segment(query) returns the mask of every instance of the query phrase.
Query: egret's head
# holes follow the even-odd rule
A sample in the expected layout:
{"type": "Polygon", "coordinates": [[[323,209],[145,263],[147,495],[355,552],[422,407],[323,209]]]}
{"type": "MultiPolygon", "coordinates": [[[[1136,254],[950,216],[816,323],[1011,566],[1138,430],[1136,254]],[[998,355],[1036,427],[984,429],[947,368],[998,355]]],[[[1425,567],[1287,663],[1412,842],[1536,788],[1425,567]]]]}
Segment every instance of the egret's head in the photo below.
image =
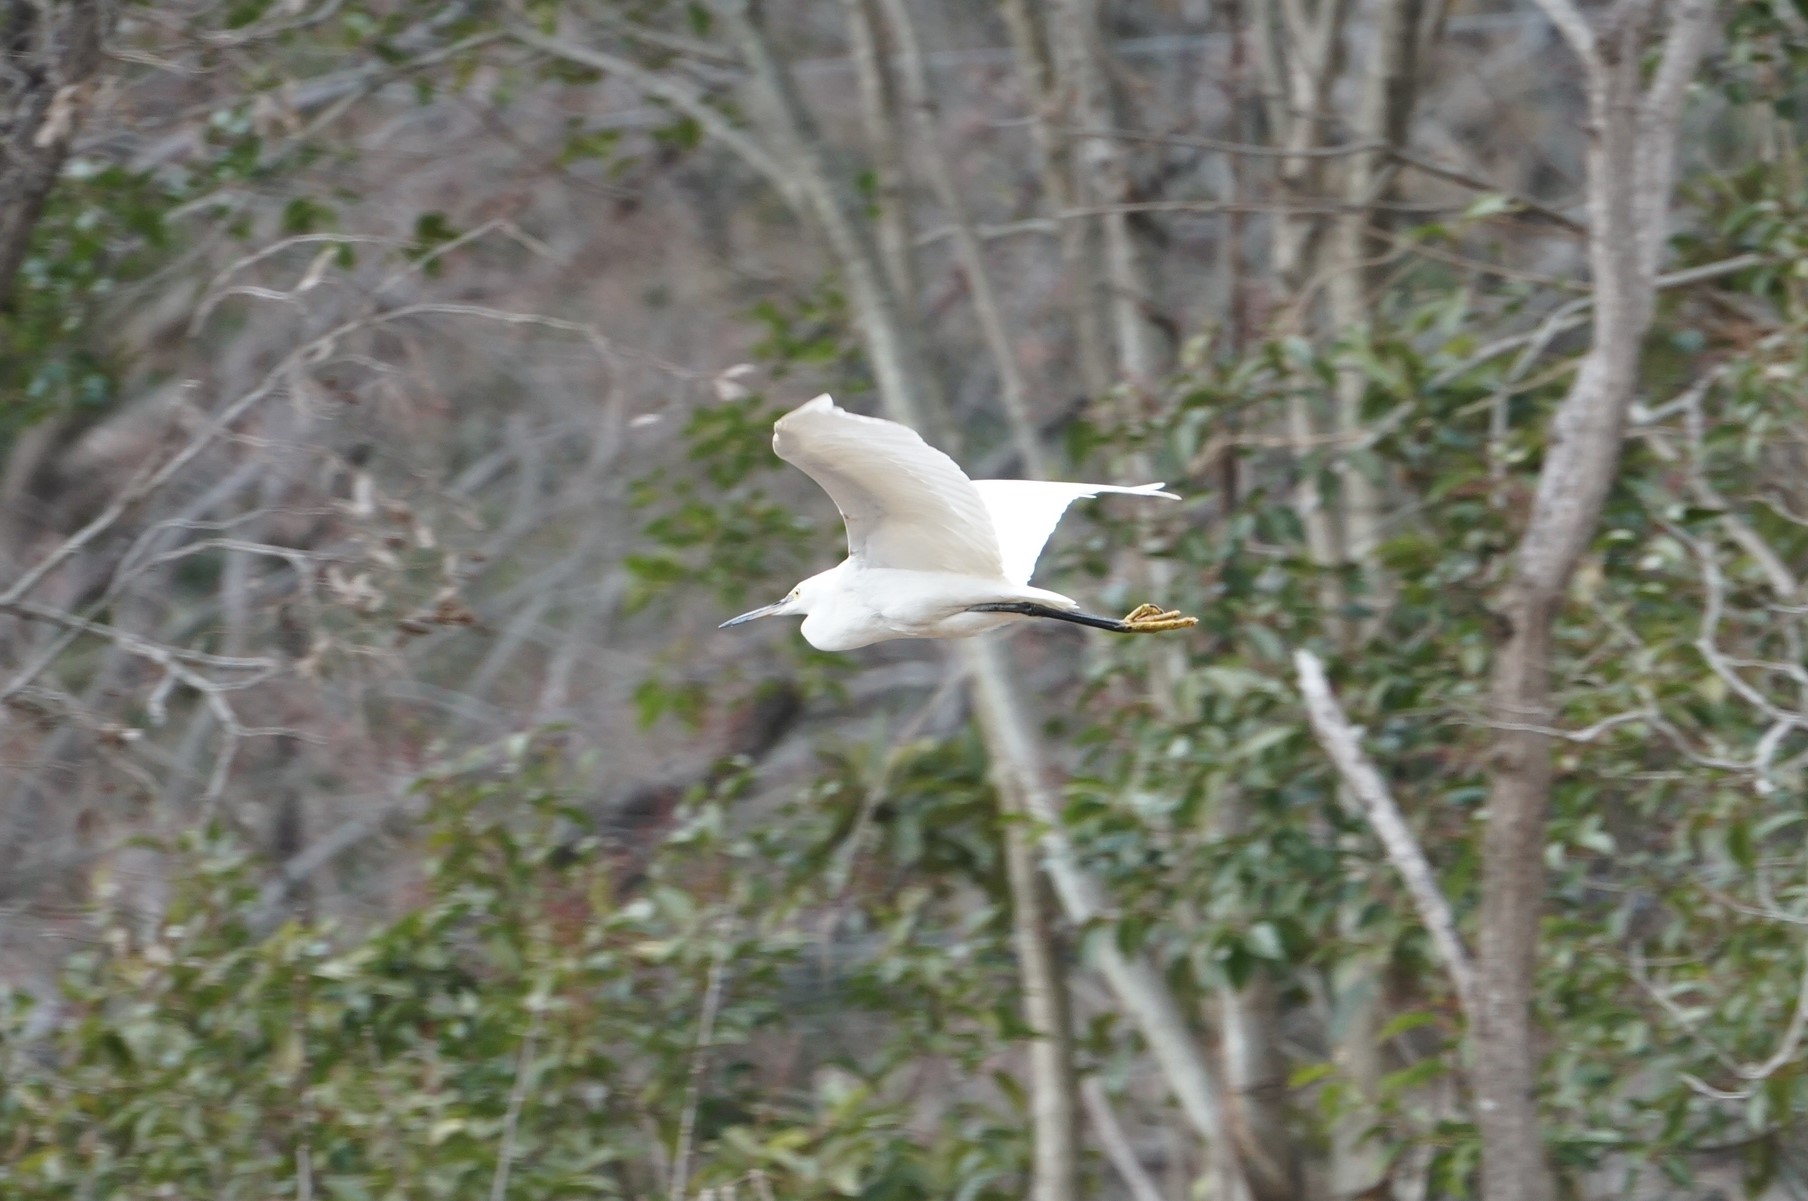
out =
{"type": "Polygon", "coordinates": [[[739,615],[723,623],[719,628],[727,628],[765,617],[807,614],[810,610],[809,601],[809,587],[814,580],[806,580],[796,587],[781,601],[739,615]]]}

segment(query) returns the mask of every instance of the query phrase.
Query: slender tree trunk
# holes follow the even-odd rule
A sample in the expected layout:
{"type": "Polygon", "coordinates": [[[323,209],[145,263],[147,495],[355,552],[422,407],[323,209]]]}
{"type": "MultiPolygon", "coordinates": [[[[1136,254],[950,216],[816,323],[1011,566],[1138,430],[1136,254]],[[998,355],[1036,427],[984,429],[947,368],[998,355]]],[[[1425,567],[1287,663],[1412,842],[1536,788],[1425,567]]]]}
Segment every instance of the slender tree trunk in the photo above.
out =
{"type": "MultiPolygon", "coordinates": [[[[1377,0],[1371,19],[1374,40],[1352,131],[1353,138],[1374,148],[1352,154],[1346,163],[1343,196],[1347,209],[1333,230],[1333,261],[1327,292],[1333,330],[1364,331],[1372,325],[1367,298],[1378,273],[1371,259],[1381,247],[1368,229],[1380,216],[1375,206],[1385,197],[1392,170],[1386,149],[1403,145],[1416,101],[1420,29],[1424,19],[1424,0],[1377,0]]],[[[1333,423],[1340,440],[1339,474],[1343,498],[1342,521],[1346,556],[1364,571],[1371,606],[1379,611],[1385,604],[1386,581],[1372,561],[1380,536],[1382,500],[1379,485],[1354,466],[1348,453],[1363,431],[1361,407],[1367,379],[1359,369],[1347,366],[1338,372],[1333,423]]],[[[1374,618],[1358,626],[1361,635],[1374,632],[1374,618]]]]}
{"type": "MultiPolygon", "coordinates": [[[[1318,194],[1323,160],[1306,153],[1321,146],[1324,123],[1318,119],[1340,66],[1343,25],[1348,9],[1343,0],[1322,0],[1310,14],[1298,0],[1255,0],[1248,8],[1254,55],[1268,101],[1265,115],[1276,147],[1298,154],[1280,159],[1276,179],[1283,199],[1300,200],[1318,194]]],[[[1301,1195],[1301,1155],[1290,1134],[1285,1106],[1285,1063],[1280,1051],[1279,1008],[1272,977],[1263,971],[1243,988],[1220,990],[1226,1082],[1235,1101],[1236,1131],[1252,1188],[1260,1201],[1281,1201],[1301,1195]]],[[[1328,569],[1344,560],[1343,532],[1339,514],[1327,504],[1312,465],[1319,455],[1325,428],[1308,387],[1299,388],[1287,399],[1286,428],[1302,463],[1293,495],[1313,562],[1328,569]]],[[[1322,218],[1275,215],[1272,220],[1271,271],[1282,315],[1279,332],[1301,332],[1312,327],[1311,298],[1325,247],[1322,218]]],[[[1341,624],[1342,591],[1327,570],[1321,585],[1320,602],[1333,629],[1341,624]]],[[[1225,796],[1217,823],[1227,832],[1242,821],[1240,797],[1225,796]]]]}
{"type": "MultiPolygon", "coordinates": [[[[1100,56],[1101,34],[1096,0],[1055,0],[1052,13],[1060,76],[1074,98],[1074,111],[1084,132],[1078,147],[1078,160],[1090,203],[1107,206],[1122,205],[1133,199],[1128,162],[1120,140],[1109,135],[1117,126],[1117,112],[1100,56]]],[[[1115,336],[1118,363],[1133,385],[1147,389],[1158,383],[1168,368],[1170,355],[1151,317],[1156,309],[1153,282],[1131,229],[1128,211],[1107,211],[1100,219],[1111,327],[1115,336]]]]}
{"type": "Polygon", "coordinates": [[[1591,129],[1588,153],[1589,258],[1595,286],[1593,340],[1568,394],[1554,416],[1530,517],[1499,609],[1509,629],[1493,665],[1492,710],[1502,724],[1493,741],[1478,947],[1479,1018],[1470,1031],[1469,1053],[1483,1154],[1484,1201],[1548,1201],[1556,1192],[1543,1147],[1535,1091],[1539,1054],[1531,1009],[1544,875],[1544,841],[1553,770],[1549,739],[1525,729],[1550,724],[1554,622],[1577,563],[1592,536],[1618,464],[1626,414],[1636,384],[1639,348],[1651,319],[1657,264],[1666,239],[1676,130],[1681,104],[1712,24],[1708,0],[1671,0],[1664,50],[1648,87],[1640,86],[1643,54],[1659,13],[1654,0],[1621,0],[1611,11],[1599,40],[1569,0],[1539,0],[1585,64],[1591,129]]]}
{"type": "Polygon", "coordinates": [[[880,0],[899,50],[905,97],[916,127],[922,155],[933,189],[953,232],[957,258],[966,277],[978,326],[999,378],[1000,399],[1024,472],[1030,478],[1046,478],[1046,467],[1023,376],[984,254],[953,169],[943,149],[922,52],[905,0],[880,0]]]}
{"type": "Polygon", "coordinates": [[[1096,1076],[1090,1076],[1081,1084],[1081,1097],[1091,1124],[1105,1153],[1134,1201],[1164,1201],[1161,1191],[1138,1157],[1135,1149],[1117,1117],[1103,1082],[1096,1076]]]}
{"type": "MultiPolygon", "coordinates": [[[[1368,228],[1383,217],[1375,207],[1389,191],[1391,168],[1386,149],[1404,144],[1418,93],[1421,28],[1426,24],[1424,0],[1376,0],[1369,15],[1373,41],[1351,134],[1356,141],[1374,147],[1357,152],[1346,161],[1342,195],[1349,209],[1332,230],[1331,273],[1327,289],[1331,328],[1336,331],[1362,331],[1373,326],[1369,297],[1380,270],[1371,260],[1381,247],[1368,228]]],[[[1380,1063],[1374,1040],[1380,1024],[1380,964],[1364,958],[1359,965],[1365,970],[1332,1000],[1334,1057],[1349,1077],[1355,1102],[1333,1128],[1330,1170],[1331,1185],[1342,1194],[1356,1194],[1374,1186],[1387,1167],[1379,1149],[1366,1135],[1378,1118],[1373,1106],[1379,1085],[1380,1063]]],[[[1368,380],[1359,368],[1347,365],[1338,371],[1332,425],[1340,440],[1337,464],[1342,502],[1343,553],[1361,570],[1370,617],[1348,623],[1354,649],[1359,650],[1379,629],[1392,595],[1391,584],[1374,557],[1381,538],[1383,499],[1381,485],[1356,466],[1350,453],[1363,433],[1362,403],[1368,380]]]]}
{"type": "Polygon", "coordinates": [[[1064,219],[1059,215],[1077,206],[1073,163],[1064,126],[1071,124],[1067,96],[1057,81],[1044,20],[1044,6],[1037,0],[1003,0],[1003,10],[1013,45],[1016,62],[1032,112],[1031,125],[1045,201],[1058,221],[1058,240],[1071,311],[1081,378],[1086,396],[1099,397],[1109,391],[1115,379],[1100,301],[1103,295],[1093,228],[1089,222],[1064,219]]]}
{"type": "MultiPolygon", "coordinates": [[[[1022,993],[1021,1006],[1028,1030],[1029,1098],[1033,1137],[1033,1161],[1028,1201],[1077,1201],[1079,1185],[1077,1091],[1065,981],[1049,926],[1044,884],[1038,870],[1036,840],[1021,782],[1003,759],[994,758],[993,774],[1000,803],[1001,831],[1011,902],[1013,936],[1022,993]]],[[[904,96],[916,126],[923,161],[946,220],[952,225],[957,254],[967,279],[973,306],[1000,381],[1002,406],[1026,474],[1035,479],[1046,473],[1023,378],[985,259],[952,168],[942,149],[923,54],[907,5],[900,0],[879,0],[898,51],[904,96]]],[[[909,229],[903,214],[893,213],[890,220],[909,229]]]]}
{"type": "Polygon", "coordinates": [[[716,7],[726,19],[754,77],[755,95],[768,111],[766,123],[779,155],[803,180],[801,190],[824,233],[849,291],[880,391],[894,418],[936,437],[945,434],[938,419],[940,398],[913,322],[907,320],[899,300],[888,282],[873,232],[862,216],[852,190],[831,167],[823,143],[787,72],[778,63],[765,36],[749,15],[746,0],[727,0],[716,7]]]}
{"type": "MultiPolygon", "coordinates": [[[[1298,0],[1254,0],[1250,7],[1251,28],[1265,93],[1271,97],[1266,107],[1276,145],[1293,153],[1280,161],[1276,179],[1281,200],[1302,204],[1321,188],[1324,159],[1309,152],[1322,148],[1323,122],[1318,119],[1341,60],[1342,24],[1348,10],[1342,0],[1322,0],[1316,19],[1309,23],[1298,0]]],[[[1314,407],[1315,383],[1307,383],[1288,396],[1285,423],[1301,466],[1294,490],[1294,506],[1304,528],[1309,556],[1320,567],[1338,566],[1344,559],[1344,533],[1339,513],[1326,504],[1319,479],[1311,469],[1329,427],[1314,407]]],[[[1300,333],[1309,328],[1324,239],[1324,219],[1313,215],[1277,216],[1273,218],[1270,268],[1282,314],[1277,333],[1300,333]]],[[[1328,572],[1320,583],[1320,605],[1332,630],[1344,630],[1342,590],[1328,572]]]]}
{"type": "Polygon", "coordinates": [[[1233,1139],[1255,1201],[1296,1201],[1303,1192],[1302,1155],[1290,1132],[1286,1107],[1288,1074],[1280,1038],[1280,1005],[1272,974],[1259,970],[1242,988],[1219,990],[1221,1041],[1233,1139]]]}
{"type": "MultiPolygon", "coordinates": [[[[861,327],[887,416],[922,429],[934,406],[923,401],[925,385],[914,334],[886,283],[877,248],[849,189],[832,172],[813,124],[762,31],[740,0],[722,0],[716,7],[747,62],[779,152],[796,173],[840,263],[861,320],[861,327]]],[[[1107,912],[1101,887],[1078,863],[1061,830],[1058,805],[1028,711],[1003,648],[984,639],[962,642],[959,654],[971,682],[976,710],[998,782],[1036,822],[1046,870],[1069,921],[1080,924],[1107,912]]],[[[1215,1074],[1166,981],[1145,957],[1124,955],[1111,940],[1102,940],[1097,966],[1144,1039],[1182,1109],[1199,1134],[1214,1146],[1228,1145],[1215,1074]]]]}
{"type": "Polygon", "coordinates": [[[912,232],[908,218],[907,185],[908,175],[893,116],[900,108],[885,55],[885,42],[880,29],[875,0],[846,0],[850,41],[862,103],[865,140],[872,158],[876,190],[876,221],[880,253],[901,306],[913,305],[919,292],[912,232]]]}
{"type": "Polygon", "coordinates": [[[1038,869],[1037,844],[1024,791],[1002,762],[995,762],[993,773],[1002,804],[1004,850],[1012,905],[1013,939],[1022,991],[1021,1008],[1029,1032],[1028,1049],[1033,1161],[1029,1201],[1075,1201],[1079,1196],[1079,1145],[1070,1012],[1064,975],[1057,958],[1045,900],[1045,886],[1038,869]]]}
{"type": "MultiPolygon", "coordinates": [[[[972,679],[976,709],[991,755],[1022,798],[1023,807],[1040,826],[1045,869],[1070,923],[1085,924],[1107,913],[1106,899],[1098,882],[1080,867],[1061,829],[1057,797],[1046,781],[1032,724],[1025,719],[1009,667],[996,643],[973,639],[962,646],[972,679]]],[[[1217,1156],[1231,1193],[1223,1201],[1235,1201],[1243,1195],[1242,1172],[1235,1155],[1218,1153],[1234,1146],[1221,1100],[1223,1088],[1212,1065],[1196,1039],[1173,992],[1146,956],[1124,954],[1112,938],[1095,942],[1095,966],[1137,1028],[1186,1118],[1217,1156]]]]}
{"type": "Polygon", "coordinates": [[[14,280],[29,246],[31,236],[92,98],[103,40],[115,17],[115,6],[108,0],[0,0],[0,313],[10,306],[14,280]]]}

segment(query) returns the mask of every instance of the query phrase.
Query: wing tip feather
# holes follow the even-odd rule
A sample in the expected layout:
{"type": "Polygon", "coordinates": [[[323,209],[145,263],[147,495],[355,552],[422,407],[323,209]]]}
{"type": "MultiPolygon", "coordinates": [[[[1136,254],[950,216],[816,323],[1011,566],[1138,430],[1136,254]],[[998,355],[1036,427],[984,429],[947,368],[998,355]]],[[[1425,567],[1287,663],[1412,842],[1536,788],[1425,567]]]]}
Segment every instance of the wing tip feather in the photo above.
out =
{"type": "Polygon", "coordinates": [[[1133,486],[1119,486],[1111,490],[1123,493],[1150,496],[1173,500],[1180,500],[1184,498],[1178,494],[1165,491],[1166,483],[1162,481],[1148,484],[1133,486]]]}

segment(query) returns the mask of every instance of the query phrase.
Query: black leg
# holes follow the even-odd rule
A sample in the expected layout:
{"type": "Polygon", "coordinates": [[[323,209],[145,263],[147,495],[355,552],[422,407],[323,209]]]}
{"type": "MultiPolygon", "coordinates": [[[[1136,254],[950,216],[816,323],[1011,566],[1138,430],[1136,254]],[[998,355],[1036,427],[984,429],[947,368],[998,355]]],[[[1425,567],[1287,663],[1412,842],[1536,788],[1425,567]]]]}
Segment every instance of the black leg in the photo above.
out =
{"type": "Polygon", "coordinates": [[[1063,610],[1035,602],[1021,601],[986,603],[972,606],[966,611],[977,612],[1002,612],[1058,620],[1121,633],[1135,632],[1134,628],[1121,620],[1101,617],[1076,611],[1063,610]]]}
{"type": "Polygon", "coordinates": [[[1197,618],[1183,616],[1176,611],[1168,611],[1151,604],[1140,605],[1123,619],[1111,619],[1076,611],[1061,609],[1031,601],[993,602],[970,606],[968,612],[1003,612],[1052,619],[1120,633],[1154,633],[1191,627],[1197,624],[1197,618]]]}

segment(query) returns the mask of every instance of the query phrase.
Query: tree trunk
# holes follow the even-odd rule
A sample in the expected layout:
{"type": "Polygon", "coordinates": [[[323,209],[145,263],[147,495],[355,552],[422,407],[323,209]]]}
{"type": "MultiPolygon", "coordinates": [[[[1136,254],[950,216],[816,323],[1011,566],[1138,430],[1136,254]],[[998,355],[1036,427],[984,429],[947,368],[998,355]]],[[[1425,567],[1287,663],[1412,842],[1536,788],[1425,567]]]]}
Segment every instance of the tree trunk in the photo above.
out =
{"type": "Polygon", "coordinates": [[[850,41],[863,108],[864,133],[873,164],[878,245],[894,291],[904,307],[913,304],[918,293],[913,236],[908,219],[907,174],[903,152],[893,117],[899,106],[885,54],[875,0],[846,0],[850,41]]]}
{"type": "MultiPolygon", "coordinates": [[[[1021,992],[1021,1007],[1029,1035],[1027,1053],[1033,1160],[1028,1201],[1076,1201],[1079,1188],[1077,1095],[1066,984],[1049,927],[1046,888],[1038,869],[1035,837],[1023,784],[1005,760],[994,757],[993,766],[1021,992]]],[[[1035,479],[1046,475],[1035,423],[1028,412],[1027,392],[984,256],[949,161],[942,150],[923,53],[907,6],[900,0],[880,0],[897,51],[904,96],[917,131],[923,161],[946,220],[953,226],[957,257],[967,278],[975,313],[1000,379],[1002,405],[1027,476],[1035,479]]],[[[891,114],[869,114],[869,132],[878,132],[895,147],[903,142],[890,131],[891,114]]],[[[882,198],[879,218],[907,231],[910,223],[903,211],[888,212],[882,198]]],[[[914,277],[908,265],[893,276],[914,277]]]]}
{"type": "Polygon", "coordinates": [[[1003,316],[1004,312],[953,168],[944,152],[922,51],[905,0],[880,0],[898,49],[905,96],[915,124],[927,172],[937,198],[952,229],[957,259],[966,277],[976,319],[998,375],[1000,401],[1026,478],[1046,478],[1046,468],[1024,378],[1003,316]]]}
{"type": "MultiPolygon", "coordinates": [[[[1052,10],[1060,77],[1075,99],[1074,114],[1082,128],[1078,159],[1091,204],[1117,207],[1133,200],[1128,164],[1119,140],[1109,135],[1117,126],[1117,111],[1098,52],[1101,36],[1096,0],[1058,0],[1052,10]]],[[[1169,357],[1160,332],[1150,318],[1154,312],[1153,284],[1131,230],[1127,211],[1106,211],[1100,218],[1111,326],[1115,336],[1118,362],[1132,384],[1145,389],[1156,385],[1167,370],[1169,357]]]]}
{"type": "Polygon", "coordinates": [[[1029,1103],[1033,1135],[1031,1184],[1027,1201],[1075,1201],[1080,1196],[1076,1079],[1073,1062],[1070,1012],[1064,975],[1057,958],[1045,898],[1045,886],[1038,869],[1037,845],[1026,800],[1018,783],[997,763],[993,771],[1001,801],[1002,833],[1012,905],[1013,938],[1022,990],[1021,1008],[1028,1029],[1029,1103]]]}
{"type": "MultiPolygon", "coordinates": [[[[1355,140],[1375,147],[1350,156],[1344,171],[1343,198],[1350,210],[1336,222],[1329,250],[1333,260],[1327,293],[1332,331],[1366,330],[1372,325],[1369,296],[1380,270],[1373,261],[1381,247],[1368,230],[1383,218],[1376,205],[1390,192],[1387,149],[1404,145],[1417,96],[1425,0],[1376,0],[1369,15],[1373,41],[1351,134],[1355,140]]],[[[1359,973],[1333,999],[1335,1059],[1349,1077],[1354,1101],[1332,1129],[1330,1181],[1341,1194],[1357,1194],[1375,1186],[1387,1169],[1383,1155],[1368,1133],[1378,1119],[1374,1106],[1381,1073],[1375,1037],[1380,1025],[1380,964],[1366,957],[1358,962],[1359,973]]],[[[1368,380],[1359,368],[1347,365],[1338,371],[1332,425],[1340,440],[1337,464],[1342,502],[1340,518],[1344,556],[1361,571],[1369,617],[1347,623],[1353,650],[1358,651],[1380,628],[1392,596],[1391,582],[1374,559],[1383,520],[1383,487],[1357,467],[1350,454],[1363,433],[1362,403],[1368,380]]]]}
{"type": "Polygon", "coordinates": [[[1003,11],[1013,45],[1015,59],[1032,113],[1030,126],[1037,153],[1044,198],[1058,221],[1058,241],[1069,294],[1080,375],[1086,396],[1097,397],[1108,392],[1115,380],[1100,302],[1102,295],[1095,239],[1089,222],[1062,218],[1061,214],[1077,205],[1072,157],[1063,127],[1072,123],[1066,91],[1057,84],[1042,6],[1029,0],[1003,0],[1003,11]]]}
{"type": "Polygon", "coordinates": [[[1478,1019],[1470,1030],[1471,1071],[1483,1151],[1484,1201],[1549,1201],[1556,1193],[1544,1151],[1535,1092],[1539,1055],[1531,1008],[1544,874],[1544,837],[1554,767],[1549,739],[1524,728],[1550,725],[1554,622],[1577,563],[1592,537],[1619,461],[1625,419],[1635,386],[1640,345],[1652,317],[1657,262],[1665,242],[1676,129],[1681,103],[1711,26],[1712,8],[1705,0],[1673,0],[1664,51],[1648,88],[1641,88],[1641,64],[1658,9],[1646,0],[1620,0],[1598,41],[1570,0],[1539,0],[1585,64],[1591,125],[1588,161],[1589,254],[1595,289],[1593,340],[1568,394],[1554,416],[1531,513],[1500,608],[1509,631],[1493,665],[1492,706],[1496,720],[1519,727],[1497,729],[1484,838],[1478,966],[1478,1019]]]}
{"type": "Polygon", "coordinates": [[[26,255],[32,234],[91,99],[104,36],[114,20],[114,6],[106,0],[6,0],[0,10],[0,313],[10,309],[14,279],[26,255]]]}

